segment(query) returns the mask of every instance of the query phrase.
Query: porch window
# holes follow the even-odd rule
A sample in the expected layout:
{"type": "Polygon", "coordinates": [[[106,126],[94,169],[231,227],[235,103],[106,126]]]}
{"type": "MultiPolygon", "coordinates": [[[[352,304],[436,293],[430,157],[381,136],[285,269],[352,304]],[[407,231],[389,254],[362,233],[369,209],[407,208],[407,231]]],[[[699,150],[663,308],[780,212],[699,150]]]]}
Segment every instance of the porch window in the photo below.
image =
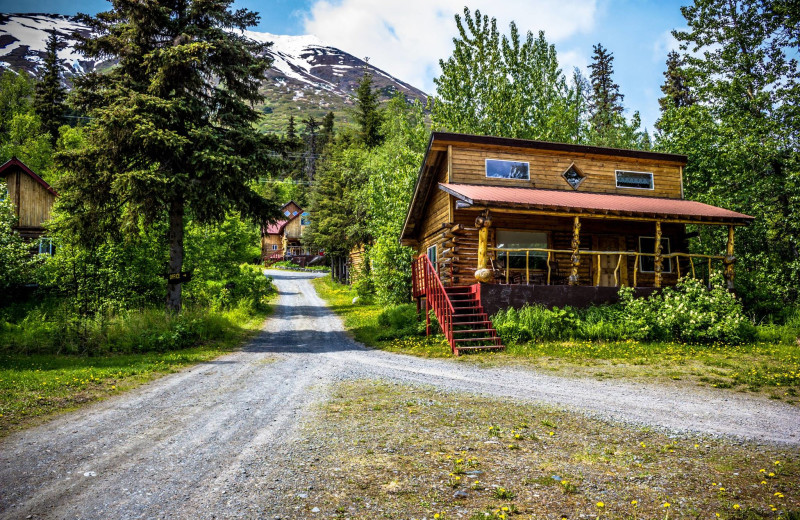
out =
{"type": "MultiPolygon", "coordinates": [[[[539,248],[546,249],[548,246],[548,235],[544,232],[498,230],[496,233],[497,249],[522,249],[539,248]]],[[[526,251],[506,252],[497,251],[497,259],[503,266],[507,266],[511,269],[526,269],[526,251]]],[[[547,252],[529,251],[529,269],[547,269],[547,252]]]]}
{"type": "Polygon", "coordinates": [[[485,165],[486,177],[491,178],[496,178],[522,180],[529,180],[529,163],[525,162],[490,159],[485,159],[485,165]]]}
{"type": "MultiPolygon", "coordinates": [[[[655,237],[639,237],[639,253],[655,254],[655,237]]],[[[639,260],[640,272],[645,273],[651,273],[655,271],[655,258],[652,256],[641,256],[639,260]]],[[[662,255],[671,253],[669,238],[662,238],[661,243],[662,255]]],[[[663,268],[662,272],[667,273],[672,273],[672,258],[667,258],[663,260],[663,268]]]]}

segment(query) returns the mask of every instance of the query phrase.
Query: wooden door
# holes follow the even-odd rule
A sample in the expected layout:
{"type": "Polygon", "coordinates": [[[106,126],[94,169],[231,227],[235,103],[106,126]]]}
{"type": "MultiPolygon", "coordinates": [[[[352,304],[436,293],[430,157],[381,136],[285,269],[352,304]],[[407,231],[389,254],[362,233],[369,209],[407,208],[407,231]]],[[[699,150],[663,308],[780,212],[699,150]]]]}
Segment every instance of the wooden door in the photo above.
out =
{"type": "MultiPolygon", "coordinates": [[[[617,285],[614,274],[619,260],[619,255],[599,255],[599,286],[613,286],[617,285]]],[[[597,236],[595,249],[599,251],[618,251],[620,243],[618,236],[597,236]]],[[[595,279],[592,281],[597,285],[597,272],[594,273],[595,279]]],[[[595,261],[595,270],[597,267],[597,261],[595,261]]]]}

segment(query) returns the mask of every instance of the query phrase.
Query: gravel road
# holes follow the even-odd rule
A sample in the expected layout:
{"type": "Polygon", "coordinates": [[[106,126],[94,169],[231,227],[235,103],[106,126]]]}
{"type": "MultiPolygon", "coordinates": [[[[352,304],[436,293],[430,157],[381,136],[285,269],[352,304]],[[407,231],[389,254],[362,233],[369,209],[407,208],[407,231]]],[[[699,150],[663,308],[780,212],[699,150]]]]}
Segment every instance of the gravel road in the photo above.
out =
{"type": "Polygon", "coordinates": [[[280,294],[274,313],[265,325],[264,332],[243,350],[194,367],[4,439],[0,444],[0,518],[275,518],[292,487],[292,478],[313,456],[297,429],[315,402],[326,399],[327,388],[337,380],[375,378],[435,386],[445,391],[462,391],[550,404],[610,419],[673,430],[732,436],[758,442],[800,445],[800,409],[758,397],[701,389],[683,390],[638,384],[557,377],[519,369],[483,369],[451,360],[431,360],[365,349],[347,336],[338,318],[329,311],[310,285],[313,274],[271,270],[280,294]]]}

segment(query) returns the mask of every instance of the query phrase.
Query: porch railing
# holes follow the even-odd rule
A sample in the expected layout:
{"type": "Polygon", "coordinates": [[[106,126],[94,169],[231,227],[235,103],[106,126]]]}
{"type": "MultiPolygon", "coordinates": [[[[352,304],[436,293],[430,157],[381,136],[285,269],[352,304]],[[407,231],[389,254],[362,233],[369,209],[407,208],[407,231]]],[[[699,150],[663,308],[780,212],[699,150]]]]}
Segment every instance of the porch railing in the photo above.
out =
{"type": "MultiPolygon", "coordinates": [[[[555,254],[562,254],[573,255],[573,250],[541,248],[490,248],[486,248],[496,259],[497,253],[506,253],[505,284],[509,284],[511,271],[523,271],[523,268],[512,268],[508,266],[510,257],[509,253],[525,253],[525,283],[530,285],[531,275],[530,259],[533,252],[535,258],[545,258],[541,253],[546,254],[546,285],[551,285],[553,278],[553,262],[555,254]]],[[[629,257],[634,257],[633,280],[633,287],[637,286],[640,261],[640,257],[651,257],[655,259],[657,255],[653,253],[646,253],[631,251],[604,251],[580,250],[577,256],[587,255],[592,256],[592,264],[596,265],[594,285],[600,285],[601,274],[600,263],[602,255],[618,255],[617,263],[614,270],[614,286],[620,286],[619,274],[624,256],[626,262],[629,257]]],[[[676,252],[659,255],[664,260],[675,258],[676,269],[678,278],[681,278],[681,268],[679,259],[683,257],[689,260],[691,274],[693,278],[697,278],[695,260],[707,263],[709,278],[712,271],[712,261],[719,261],[724,265],[725,257],[720,255],[695,254],[680,252],[676,252]]]]}

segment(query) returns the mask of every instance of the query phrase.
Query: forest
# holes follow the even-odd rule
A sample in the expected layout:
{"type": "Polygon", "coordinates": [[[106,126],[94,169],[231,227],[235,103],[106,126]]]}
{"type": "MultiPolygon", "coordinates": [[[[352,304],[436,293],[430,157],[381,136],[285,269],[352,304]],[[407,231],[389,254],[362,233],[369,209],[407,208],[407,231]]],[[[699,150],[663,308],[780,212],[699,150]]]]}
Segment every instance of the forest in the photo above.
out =
{"type": "MultiPolygon", "coordinates": [[[[651,132],[643,128],[637,112],[630,113],[614,77],[614,51],[595,44],[588,73],[562,70],[554,44],[512,23],[504,33],[490,15],[466,9],[457,17],[453,54],[441,58],[435,92],[424,106],[398,95],[382,104],[366,70],[353,100],[352,123],[340,125],[331,113],[321,121],[297,115],[281,134],[259,132],[260,79],[270,64],[261,45],[236,33],[257,23],[258,13],[231,9],[227,1],[200,8],[191,3],[167,2],[168,8],[139,9],[123,1],[108,13],[83,19],[99,36],[81,38],[76,47],[88,57],[117,59],[116,67],[76,78],[69,93],[59,77],[58,39],[53,35],[39,78],[6,71],[0,77],[0,163],[17,156],[60,193],[47,234],[57,249],[54,255],[28,255],[29,245],[13,232],[14,214],[10,199],[0,200],[0,337],[3,352],[96,354],[171,350],[206,341],[267,312],[271,285],[262,274],[259,243],[262,226],[277,219],[279,205],[293,198],[313,215],[305,244],[335,259],[363,246],[367,260],[353,283],[362,301],[393,305],[409,302],[411,250],[397,241],[431,130],[437,130],[687,154],[685,197],[756,216],[755,222],[737,235],[736,294],[752,324],[797,320],[800,280],[800,165],[798,161],[800,11],[788,0],[745,2],[699,0],[682,10],[688,29],[674,32],[681,49],[670,53],[665,66],[660,117],[651,132]],[[187,283],[167,283],[169,273],[192,273],[187,283]]],[[[723,250],[724,237],[698,228],[697,253],[723,250]]]]}

